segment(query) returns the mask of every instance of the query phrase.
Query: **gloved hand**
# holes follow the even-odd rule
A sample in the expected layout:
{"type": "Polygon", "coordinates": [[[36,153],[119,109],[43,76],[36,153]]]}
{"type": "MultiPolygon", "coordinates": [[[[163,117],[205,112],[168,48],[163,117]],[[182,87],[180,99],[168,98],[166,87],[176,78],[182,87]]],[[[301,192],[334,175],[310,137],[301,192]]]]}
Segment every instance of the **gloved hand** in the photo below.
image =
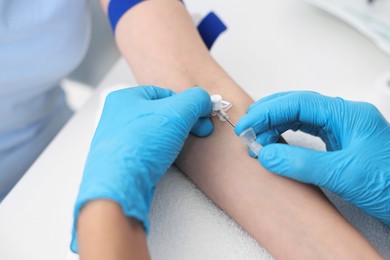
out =
{"type": "Polygon", "coordinates": [[[114,91],[107,96],[101,118],[92,141],[84,170],[83,177],[75,207],[71,249],[74,253],[78,251],[76,236],[76,229],[77,219],[81,209],[90,200],[105,199],[117,202],[122,208],[125,215],[140,220],[147,232],[149,225],[148,214],[155,187],[160,178],[175,160],[182,148],[191,130],[195,135],[204,136],[211,134],[213,127],[208,117],[211,112],[211,105],[210,96],[200,88],[192,88],[177,95],[170,90],[149,86],[114,91]]]}
{"type": "Polygon", "coordinates": [[[340,98],[331,98],[312,92],[286,92],[272,95],[256,102],[249,109],[247,114],[241,118],[235,128],[238,135],[246,129],[252,127],[258,135],[257,141],[266,146],[258,154],[259,161],[266,169],[277,174],[303,182],[318,185],[333,192],[390,226],[390,125],[377,109],[369,103],[347,101],[340,98]],[[278,139],[280,134],[290,129],[302,131],[321,138],[325,142],[328,152],[321,152],[299,147],[283,144],[274,144],[278,139]]]}

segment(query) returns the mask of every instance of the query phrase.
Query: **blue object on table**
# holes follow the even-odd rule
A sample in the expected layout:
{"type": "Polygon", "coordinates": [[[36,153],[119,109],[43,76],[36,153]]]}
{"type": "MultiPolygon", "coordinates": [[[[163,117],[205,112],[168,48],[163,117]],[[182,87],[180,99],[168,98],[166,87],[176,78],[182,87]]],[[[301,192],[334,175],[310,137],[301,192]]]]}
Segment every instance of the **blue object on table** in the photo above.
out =
{"type": "Polygon", "coordinates": [[[120,19],[128,10],[132,8],[139,3],[143,1],[144,0],[111,0],[108,7],[108,13],[109,19],[113,32],[115,32],[116,26],[120,19]]]}
{"type": "MultiPolygon", "coordinates": [[[[198,30],[201,37],[204,42],[209,50],[210,50],[214,43],[221,33],[225,31],[227,28],[225,24],[222,21],[214,12],[210,12],[207,16],[202,19],[198,26],[198,30]]],[[[116,27],[118,23],[121,18],[128,10],[132,8],[139,3],[140,3],[144,0],[111,0],[108,7],[108,13],[109,19],[113,32],[115,32],[116,27]]],[[[185,4],[182,0],[179,1],[185,4]]]]}
{"type": "Polygon", "coordinates": [[[227,27],[222,21],[214,12],[210,12],[199,24],[197,28],[198,28],[199,33],[202,38],[208,49],[211,49],[214,43],[221,33],[225,31],[227,27]]]}

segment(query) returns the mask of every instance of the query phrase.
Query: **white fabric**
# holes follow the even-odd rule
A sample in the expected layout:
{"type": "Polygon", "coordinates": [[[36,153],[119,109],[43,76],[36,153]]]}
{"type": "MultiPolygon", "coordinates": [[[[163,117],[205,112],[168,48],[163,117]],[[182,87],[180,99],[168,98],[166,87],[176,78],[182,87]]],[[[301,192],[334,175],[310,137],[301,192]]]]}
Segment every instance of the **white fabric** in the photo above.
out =
{"type": "Polygon", "coordinates": [[[155,193],[150,214],[151,228],[148,237],[148,244],[151,258],[155,260],[168,260],[175,259],[196,260],[200,259],[205,260],[214,260],[218,259],[231,260],[247,260],[272,259],[272,256],[262,247],[232,219],[220,209],[209,199],[183,174],[176,167],[171,167],[160,181],[155,193]]]}
{"type": "Polygon", "coordinates": [[[59,81],[68,74],[78,65],[85,53],[89,42],[89,12],[87,0],[0,0],[0,201],[8,191],[9,191],[70,116],[70,112],[66,106],[63,92],[59,85],[59,81]]]}

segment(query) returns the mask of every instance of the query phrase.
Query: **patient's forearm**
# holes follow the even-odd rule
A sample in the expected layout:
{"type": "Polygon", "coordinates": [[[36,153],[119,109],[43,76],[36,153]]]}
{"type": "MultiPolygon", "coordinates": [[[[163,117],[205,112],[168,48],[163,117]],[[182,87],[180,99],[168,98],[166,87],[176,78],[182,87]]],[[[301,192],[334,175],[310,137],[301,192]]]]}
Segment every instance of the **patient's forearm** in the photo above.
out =
{"type": "MultiPolygon", "coordinates": [[[[235,135],[231,126],[213,118],[215,129],[211,137],[205,138],[190,137],[176,163],[212,200],[244,228],[276,257],[317,258],[321,255],[329,257],[346,257],[371,258],[378,256],[368,243],[343,219],[322,194],[312,187],[276,176],[263,169],[256,160],[249,157],[246,150],[235,135]]],[[[116,33],[118,45],[132,68],[140,84],[151,84],[179,91],[196,85],[204,88],[211,94],[220,94],[235,105],[229,112],[232,120],[237,121],[253,101],[213,60],[202,42],[182,4],[174,0],[151,0],[138,5],[128,12],[119,22],[116,33]]]]}

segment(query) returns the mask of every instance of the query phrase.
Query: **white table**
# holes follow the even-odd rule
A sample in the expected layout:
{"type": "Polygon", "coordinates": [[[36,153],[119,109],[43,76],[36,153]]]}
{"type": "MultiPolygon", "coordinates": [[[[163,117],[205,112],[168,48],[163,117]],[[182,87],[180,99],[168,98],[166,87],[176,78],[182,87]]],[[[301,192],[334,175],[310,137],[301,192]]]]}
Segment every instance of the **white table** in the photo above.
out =
{"type": "MultiPolygon", "coordinates": [[[[308,89],[356,100],[364,100],[371,95],[372,87],[379,76],[390,70],[390,58],[376,48],[370,41],[339,21],[296,0],[253,1],[214,0],[189,0],[185,3],[191,12],[205,14],[211,10],[215,10],[230,28],[219,38],[211,53],[225,69],[255,98],[274,92],[295,89],[308,89]]],[[[134,79],[123,61],[119,61],[108,74],[90,101],[69,122],[26,174],[0,206],[0,259],[65,259],[68,253],[73,207],[95,121],[99,98],[98,92],[104,87],[123,82],[134,84],[134,79]]],[[[205,259],[240,259],[262,255],[260,247],[228,219],[180,174],[172,173],[164,181],[178,183],[180,187],[175,187],[184,196],[174,206],[158,204],[173,195],[166,189],[160,190],[154,205],[154,211],[166,207],[177,211],[170,212],[171,217],[164,220],[167,225],[180,222],[177,227],[164,235],[157,230],[149,240],[153,257],[160,259],[167,259],[175,257],[182,259],[195,259],[201,256],[205,259]],[[192,201],[198,203],[192,207],[199,209],[193,212],[186,211],[185,203],[192,201]],[[228,244],[220,244],[218,234],[231,237],[228,244]],[[160,239],[164,237],[172,243],[168,246],[160,239]],[[210,215],[212,220],[208,227],[206,221],[210,215]],[[190,254],[197,251],[197,255],[190,254]]],[[[152,222],[157,220],[152,213],[152,222]]]]}

